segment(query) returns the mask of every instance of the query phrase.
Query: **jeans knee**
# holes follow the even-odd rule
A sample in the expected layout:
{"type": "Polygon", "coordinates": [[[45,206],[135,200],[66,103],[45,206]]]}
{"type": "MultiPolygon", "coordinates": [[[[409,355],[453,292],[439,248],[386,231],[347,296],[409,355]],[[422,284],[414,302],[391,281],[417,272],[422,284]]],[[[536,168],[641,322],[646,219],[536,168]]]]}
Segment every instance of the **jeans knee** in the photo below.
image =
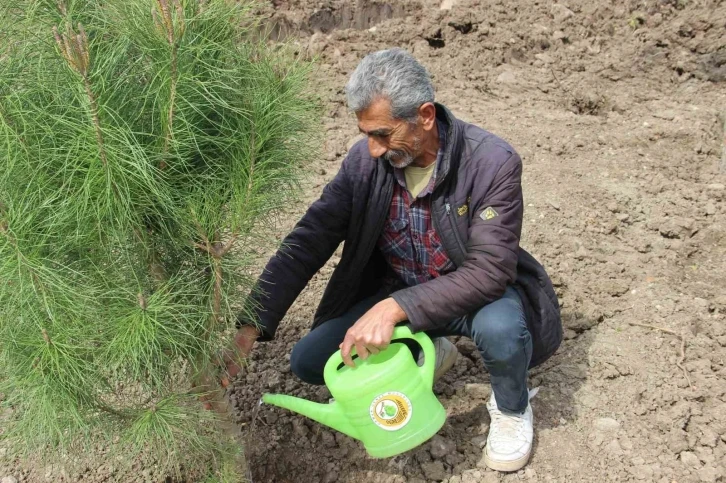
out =
{"type": "Polygon", "coordinates": [[[324,379],[323,375],[324,369],[324,365],[321,367],[316,358],[311,356],[305,349],[304,339],[294,345],[290,358],[290,367],[292,373],[304,382],[315,385],[319,385],[324,384],[324,379]]]}
{"type": "Polygon", "coordinates": [[[525,348],[528,340],[528,332],[524,323],[516,311],[501,311],[497,313],[480,313],[475,318],[472,327],[472,338],[479,349],[489,360],[507,361],[520,356],[525,348]]]}

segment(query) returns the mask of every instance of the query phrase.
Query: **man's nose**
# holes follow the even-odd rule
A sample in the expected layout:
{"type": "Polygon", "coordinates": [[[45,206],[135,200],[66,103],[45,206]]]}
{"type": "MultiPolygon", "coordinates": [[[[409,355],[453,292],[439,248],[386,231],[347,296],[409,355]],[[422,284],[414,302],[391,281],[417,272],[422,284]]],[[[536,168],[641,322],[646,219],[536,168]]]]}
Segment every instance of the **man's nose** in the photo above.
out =
{"type": "Polygon", "coordinates": [[[387,147],[373,137],[368,137],[368,144],[370,155],[375,158],[381,157],[386,153],[387,147]]]}

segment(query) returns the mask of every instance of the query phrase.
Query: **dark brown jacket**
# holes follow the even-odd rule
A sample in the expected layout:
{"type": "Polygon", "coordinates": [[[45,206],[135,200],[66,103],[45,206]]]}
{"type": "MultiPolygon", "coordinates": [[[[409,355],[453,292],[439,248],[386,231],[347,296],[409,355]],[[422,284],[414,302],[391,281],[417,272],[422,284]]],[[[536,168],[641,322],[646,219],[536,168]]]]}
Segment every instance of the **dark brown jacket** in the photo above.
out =
{"type": "MultiPolygon", "coordinates": [[[[436,104],[437,116],[447,127],[447,143],[432,195],[432,220],[444,248],[457,267],[455,271],[422,284],[396,291],[391,294],[406,313],[414,330],[430,330],[469,313],[501,297],[507,285],[513,285],[522,297],[534,345],[531,366],[541,363],[557,349],[562,339],[559,305],[550,280],[542,266],[519,245],[523,215],[523,203],[521,181],[522,165],[520,157],[509,144],[487,131],[456,119],[443,105],[436,104]]],[[[344,242],[342,257],[332,275],[315,315],[313,327],[339,316],[363,298],[376,292],[388,268],[376,245],[386,219],[392,197],[394,178],[390,163],[369,155],[365,139],[351,149],[334,179],[325,187],[320,198],[314,202],[268,263],[250,300],[256,304],[254,312],[263,329],[262,341],[273,338],[278,325],[294,301],[312,277],[332,255],[340,243],[344,242]]]]}

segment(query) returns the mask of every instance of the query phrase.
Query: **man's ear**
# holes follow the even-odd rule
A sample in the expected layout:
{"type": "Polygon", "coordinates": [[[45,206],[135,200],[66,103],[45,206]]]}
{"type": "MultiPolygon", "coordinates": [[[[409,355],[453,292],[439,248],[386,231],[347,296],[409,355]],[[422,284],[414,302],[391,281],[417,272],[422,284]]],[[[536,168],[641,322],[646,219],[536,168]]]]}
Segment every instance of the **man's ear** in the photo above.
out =
{"type": "Polygon", "coordinates": [[[423,129],[427,131],[431,130],[435,124],[436,114],[436,109],[434,103],[428,102],[420,106],[418,110],[419,115],[421,120],[423,129]]]}

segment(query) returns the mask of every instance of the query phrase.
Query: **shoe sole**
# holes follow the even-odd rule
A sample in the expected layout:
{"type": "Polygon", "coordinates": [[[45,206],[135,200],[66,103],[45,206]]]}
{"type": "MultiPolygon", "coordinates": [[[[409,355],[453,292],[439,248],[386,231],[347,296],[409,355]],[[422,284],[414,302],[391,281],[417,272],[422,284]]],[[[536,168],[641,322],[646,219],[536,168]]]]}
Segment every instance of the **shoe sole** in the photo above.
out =
{"type": "Polygon", "coordinates": [[[451,352],[452,355],[447,358],[443,361],[441,366],[435,371],[434,376],[434,383],[436,383],[455,363],[457,359],[459,354],[457,349],[451,352]]]}
{"type": "Polygon", "coordinates": [[[531,450],[525,455],[518,459],[509,461],[494,460],[489,455],[487,450],[485,448],[484,457],[484,461],[487,466],[493,470],[505,472],[511,472],[518,471],[526,465],[531,455],[531,450]]]}

